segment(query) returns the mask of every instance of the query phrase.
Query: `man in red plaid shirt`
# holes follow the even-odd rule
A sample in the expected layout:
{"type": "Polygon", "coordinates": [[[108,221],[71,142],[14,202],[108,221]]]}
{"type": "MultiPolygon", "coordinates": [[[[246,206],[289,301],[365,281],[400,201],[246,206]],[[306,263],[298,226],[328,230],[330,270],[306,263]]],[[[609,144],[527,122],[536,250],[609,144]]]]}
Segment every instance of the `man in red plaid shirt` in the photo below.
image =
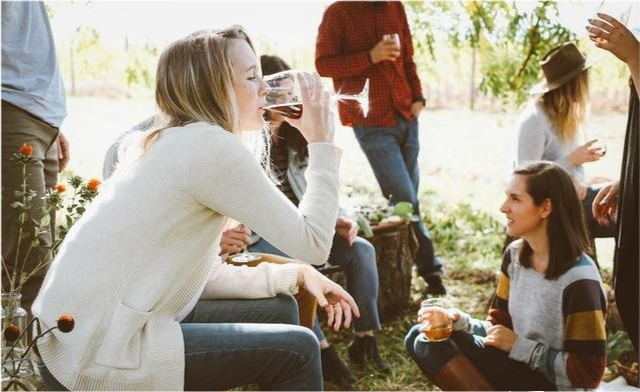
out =
{"type": "MultiPolygon", "coordinates": [[[[394,202],[409,201],[414,205],[414,214],[420,214],[418,201],[419,169],[417,160],[419,151],[418,124],[417,118],[425,105],[420,82],[413,59],[413,47],[411,35],[403,5],[400,1],[366,2],[338,1],[329,6],[325,12],[318,33],[315,64],[320,75],[333,78],[335,90],[345,94],[354,94],[361,91],[368,77],[370,81],[370,109],[368,115],[364,116],[356,101],[339,101],[339,111],[342,124],[353,127],[357,140],[367,157],[383,193],[387,197],[391,196],[394,202]],[[389,39],[382,39],[398,33],[399,42],[389,39]]],[[[439,296],[447,293],[441,279],[442,264],[435,256],[432,242],[423,221],[411,223],[419,243],[419,248],[415,262],[419,274],[428,283],[427,294],[439,296]]]]}

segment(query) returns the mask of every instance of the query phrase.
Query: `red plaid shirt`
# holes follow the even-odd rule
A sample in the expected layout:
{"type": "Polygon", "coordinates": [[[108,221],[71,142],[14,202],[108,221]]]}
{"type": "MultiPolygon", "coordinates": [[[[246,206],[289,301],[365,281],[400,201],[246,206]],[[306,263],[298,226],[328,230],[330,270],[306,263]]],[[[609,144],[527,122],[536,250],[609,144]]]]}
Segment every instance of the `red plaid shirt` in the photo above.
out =
{"type": "Polygon", "coordinates": [[[342,124],[348,126],[352,125],[391,127],[396,125],[395,113],[399,112],[407,119],[413,118],[410,112],[412,103],[422,99],[422,89],[413,58],[413,49],[412,38],[403,5],[400,1],[374,2],[339,1],[332,4],[326,9],[318,33],[315,64],[320,75],[333,78],[335,91],[352,95],[361,91],[368,77],[370,81],[370,108],[367,118],[364,117],[357,102],[352,100],[339,102],[339,111],[342,124]],[[401,43],[401,56],[395,61],[383,61],[373,65],[368,52],[382,39],[383,34],[399,33],[401,43]]]}

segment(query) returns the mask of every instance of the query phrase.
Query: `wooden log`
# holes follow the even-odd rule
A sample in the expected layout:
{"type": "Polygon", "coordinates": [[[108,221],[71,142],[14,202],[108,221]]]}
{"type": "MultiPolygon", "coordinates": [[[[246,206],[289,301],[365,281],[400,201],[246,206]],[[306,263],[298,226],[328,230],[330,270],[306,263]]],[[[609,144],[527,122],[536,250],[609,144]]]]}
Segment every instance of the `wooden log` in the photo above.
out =
{"type": "Polygon", "coordinates": [[[418,247],[417,241],[408,221],[383,224],[371,227],[375,236],[367,239],[375,246],[379,279],[378,308],[382,322],[391,321],[401,314],[409,303],[412,271],[413,266],[418,247]]]}

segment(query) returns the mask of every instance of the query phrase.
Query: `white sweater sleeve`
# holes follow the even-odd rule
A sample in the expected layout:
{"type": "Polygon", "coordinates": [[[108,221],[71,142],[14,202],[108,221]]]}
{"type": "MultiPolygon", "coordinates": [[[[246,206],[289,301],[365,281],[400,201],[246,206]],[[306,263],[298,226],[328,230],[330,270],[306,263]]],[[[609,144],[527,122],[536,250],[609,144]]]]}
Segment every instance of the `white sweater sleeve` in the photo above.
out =
{"type": "Polygon", "coordinates": [[[222,136],[217,131],[214,136],[201,138],[188,160],[193,160],[185,172],[186,185],[196,200],[212,210],[243,223],[290,256],[317,265],[326,263],[332,243],[337,214],[339,182],[338,175],[341,150],[331,143],[310,143],[309,148],[309,165],[306,172],[307,190],[297,209],[277,188],[267,177],[255,158],[236,136],[229,134],[222,136]]]}

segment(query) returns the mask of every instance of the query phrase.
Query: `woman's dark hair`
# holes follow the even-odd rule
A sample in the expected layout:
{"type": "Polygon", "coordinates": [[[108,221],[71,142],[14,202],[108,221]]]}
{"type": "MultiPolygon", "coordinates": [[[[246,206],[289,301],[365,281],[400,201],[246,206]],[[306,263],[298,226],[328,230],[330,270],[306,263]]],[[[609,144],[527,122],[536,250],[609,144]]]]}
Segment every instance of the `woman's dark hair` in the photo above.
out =
{"type": "MultiPolygon", "coordinates": [[[[301,160],[306,158],[308,155],[308,143],[299,130],[288,123],[285,120],[276,131],[275,129],[275,137],[285,140],[288,146],[298,153],[301,160]]],[[[273,55],[262,55],[260,58],[263,75],[265,76],[291,69],[291,67],[280,57],[273,55]]],[[[268,113],[265,113],[266,118],[268,121],[268,113]]]]}
{"type": "MultiPolygon", "coordinates": [[[[552,209],[548,219],[547,232],[549,251],[549,264],[544,278],[552,280],[556,279],[572,267],[583,254],[590,252],[590,243],[588,237],[582,205],[570,175],[560,166],[552,162],[542,161],[527,163],[517,168],[513,174],[524,176],[528,194],[532,197],[534,204],[539,206],[549,199],[552,209]]],[[[526,267],[531,267],[532,250],[527,242],[523,240],[523,247],[519,257],[520,263],[526,267]]]]}

